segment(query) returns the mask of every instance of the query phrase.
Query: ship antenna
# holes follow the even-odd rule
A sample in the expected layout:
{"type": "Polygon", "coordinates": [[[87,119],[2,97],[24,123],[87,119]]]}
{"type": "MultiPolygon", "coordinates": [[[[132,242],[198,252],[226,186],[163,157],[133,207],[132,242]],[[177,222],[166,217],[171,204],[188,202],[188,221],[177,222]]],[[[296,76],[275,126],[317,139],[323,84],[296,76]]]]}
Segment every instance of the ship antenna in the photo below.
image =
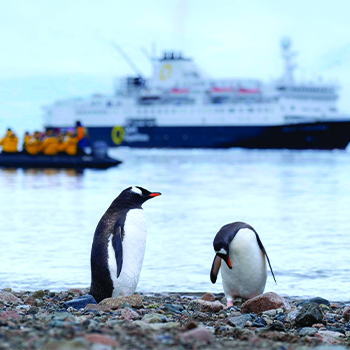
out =
{"type": "Polygon", "coordinates": [[[134,63],[121,48],[120,46],[113,42],[111,42],[111,44],[119,53],[129,65],[140,78],[143,79],[141,71],[140,71],[134,63]]]}
{"type": "Polygon", "coordinates": [[[283,80],[288,83],[290,83],[294,82],[294,76],[293,72],[297,66],[294,62],[293,64],[293,59],[296,55],[296,52],[291,51],[291,46],[292,42],[290,38],[289,37],[285,37],[281,39],[282,56],[283,58],[285,63],[285,67],[284,71],[283,80]]]}

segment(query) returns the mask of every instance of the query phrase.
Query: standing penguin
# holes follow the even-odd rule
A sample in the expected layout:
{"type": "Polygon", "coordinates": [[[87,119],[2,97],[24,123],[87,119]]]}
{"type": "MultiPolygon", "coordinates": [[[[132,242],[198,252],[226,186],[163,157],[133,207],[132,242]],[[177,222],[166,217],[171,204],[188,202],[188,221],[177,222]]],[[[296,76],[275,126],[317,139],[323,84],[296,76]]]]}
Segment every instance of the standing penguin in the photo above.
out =
{"type": "Polygon", "coordinates": [[[241,222],[234,222],[223,226],[215,236],[213,243],[216,254],[213,263],[210,276],[212,283],[216,282],[218,272],[220,268],[222,258],[225,262],[221,270],[223,287],[227,300],[227,307],[232,306],[234,297],[240,297],[243,299],[250,299],[263,293],[266,284],[267,274],[266,259],[268,263],[275,282],[275,277],[268,257],[265,249],[256,231],[248,224],[241,222]]]}
{"type": "Polygon", "coordinates": [[[162,194],[158,192],[151,192],[141,187],[137,186],[125,189],[120,194],[112,203],[100,220],[95,231],[91,253],[91,282],[90,293],[98,303],[105,298],[129,295],[134,293],[138,283],[142,266],[145,251],[146,237],[146,228],[142,204],[146,201],[162,194]]]}

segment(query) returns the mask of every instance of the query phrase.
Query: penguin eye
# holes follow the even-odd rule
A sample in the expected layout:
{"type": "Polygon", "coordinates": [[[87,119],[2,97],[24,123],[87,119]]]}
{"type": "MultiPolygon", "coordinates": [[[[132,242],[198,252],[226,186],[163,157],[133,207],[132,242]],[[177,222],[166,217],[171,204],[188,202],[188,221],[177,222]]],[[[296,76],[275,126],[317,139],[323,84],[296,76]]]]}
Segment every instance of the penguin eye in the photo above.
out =
{"type": "Polygon", "coordinates": [[[131,192],[133,192],[140,195],[141,197],[143,195],[142,191],[138,188],[134,186],[131,188],[131,192]]]}

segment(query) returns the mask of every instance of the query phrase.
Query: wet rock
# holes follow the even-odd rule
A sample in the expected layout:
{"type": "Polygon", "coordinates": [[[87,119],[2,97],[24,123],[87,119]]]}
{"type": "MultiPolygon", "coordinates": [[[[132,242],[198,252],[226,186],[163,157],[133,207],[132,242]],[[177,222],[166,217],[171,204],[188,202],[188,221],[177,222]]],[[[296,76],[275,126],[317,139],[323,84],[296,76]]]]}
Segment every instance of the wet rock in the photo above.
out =
{"type": "Polygon", "coordinates": [[[43,290],[39,290],[34,292],[33,291],[32,297],[36,299],[43,298],[45,294],[43,290]]]}
{"type": "Polygon", "coordinates": [[[347,306],[344,310],[343,315],[343,317],[347,323],[348,322],[350,321],[350,306],[347,306]]]}
{"type": "Polygon", "coordinates": [[[319,331],[318,330],[317,328],[309,327],[305,327],[303,328],[297,333],[301,336],[312,336],[319,331]]]}
{"type": "Polygon", "coordinates": [[[107,307],[112,310],[123,308],[122,307],[125,302],[129,303],[131,307],[138,309],[142,308],[142,299],[140,295],[139,294],[135,294],[131,296],[120,297],[114,298],[107,298],[101,301],[99,304],[107,307]]]}
{"type": "Polygon", "coordinates": [[[106,345],[112,347],[118,347],[119,345],[119,343],[115,340],[108,336],[96,333],[92,333],[92,334],[85,335],[85,337],[84,337],[87,342],[95,344],[99,344],[106,345]]]}
{"type": "Polygon", "coordinates": [[[182,335],[181,339],[186,343],[200,341],[200,342],[211,343],[214,341],[214,337],[210,331],[202,327],[197,327],[197,328],[187,331],[182,335]]]}
{"type": "Polygon", "coordinates": [[[301,301],[298,303],[297,304],[298,307],[302,307],[306,305],[311,303],[315,303],[319,305],[324,305],[329,306],[331,305],[329,301],[326,299],[319,297],[313,297],[315,298],[308,299],[301,301]]]}
{"type": "Polygon", "coordinates": [[[14,303],[21,303],[22,301],[11,293],[7,291],[1,290],[0,291],[0,301],[7,303],[9,302],[14,303]]]}
{"type": "Polygon", "coordinates": [[[315,303],[311,303],[304,306],[303,306],[301,310],[297,313],[295,321],[296,321],[296,324],[302,327],[311,326],[316,323],[320,323],[323,319],[323,314],[319,305],[315,303]]]}
{"type": "Polygon", "coordinates": [[[146,322],[147,323],[161,323],[166,322],[166,318],[167,319],[164,315],[155,313],[151,313],[153,314],[147,314],[143,316],[142,321],[146,322]]]}
{"type": "Polygon", "coordinates": [[[266,325],[267,324],[265,319],[261,317],[259,318],[257,318],[252,324],[253,327],[257,327],[262,328],[260,327],[265,327],[266,325]]]}
{"type": "Polygon", "coordinates": [[[221,310],[223,309],[223,305],[219,302],[213,302],[201,300],[200,299],[198,300],[194,300],[189,303],[188,308],[191,310],[204,312],[208,312],[217,313],[221,310]]]}
{"type": "Polygon", "coordinates": [[[97,303],[93,297],[94,296],[87,294],[89,295],[82,296],[65,302],[64,304],[65,308],[67,308],[71,307],[78,310],[87,306],[85,305],[92,304],[97,304],[97,303]]]}
{"type": "Polygon", "coordinates": [[[211,293],[207,293],[203,295],[201,299],[201,300],[214,302],[215,300],[215,296],[211,293]]]}
{"type": "Polygon", "coordinates": [[[238,316],[229,318],[230,323],[231,321],[232,326],[239,327],[243,328],[246,324],[247,321],[253,321],[253,317],[249,314],[246,314],[238,316]]]}
{"type": "Polygon", "coordinates": [[[241,309],[241,313],[254,313],[258,314],[268,310],[276,309],[281,308],[284,310],[290,309],[290,304],[284,298],[273,292],[269,292],[248,300],[242,304],[241,309]]]}
{"type": "Polygon", "coordinates": [[[11,319],[16,320],[21,319],[21,316],[15,311],[4,311],[0,313],[0,320],[4,320],[5,321],[11,319]]]}
{"type": "Polygon", "coordinates": [[[183,310],[183,306],[182,305],[172,304],[165,304],[163,308],[164,311],[167,311],[172,312],[177,314],[181,314],[181,310],[183,310]]]}

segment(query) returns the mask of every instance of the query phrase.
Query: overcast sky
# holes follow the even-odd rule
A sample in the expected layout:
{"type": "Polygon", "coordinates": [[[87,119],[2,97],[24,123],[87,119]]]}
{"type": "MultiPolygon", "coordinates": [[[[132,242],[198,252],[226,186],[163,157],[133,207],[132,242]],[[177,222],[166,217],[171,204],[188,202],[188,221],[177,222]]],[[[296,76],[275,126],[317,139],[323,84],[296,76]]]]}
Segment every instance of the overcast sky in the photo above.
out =
{"type": "Polygon", "coordinates": [[[212,77],[236,77],[257,78],[265,81],[280,76],[282,69],[279,44],[282,37],[289,36],[293,41],[293,47],[297,52],[298,71],[297,76],[303,79],[322,77],[338,81],[342,87],[341,107],[350,113],[350,55],[350,1],[338,0],[157,0],[0,0],[0,37],[1,43],[0,66],[0,80],[68,76],[94,76],[112,81],[113,77],[134,73],[109,42],[113,41],[118,43],[147,77],[151,72],[151,65],[139,48],[143,47],[151,53],[153,42],[158,55],[164,50],[181,50],[184,56],[193,57],[203,70],[212,77]]]}

